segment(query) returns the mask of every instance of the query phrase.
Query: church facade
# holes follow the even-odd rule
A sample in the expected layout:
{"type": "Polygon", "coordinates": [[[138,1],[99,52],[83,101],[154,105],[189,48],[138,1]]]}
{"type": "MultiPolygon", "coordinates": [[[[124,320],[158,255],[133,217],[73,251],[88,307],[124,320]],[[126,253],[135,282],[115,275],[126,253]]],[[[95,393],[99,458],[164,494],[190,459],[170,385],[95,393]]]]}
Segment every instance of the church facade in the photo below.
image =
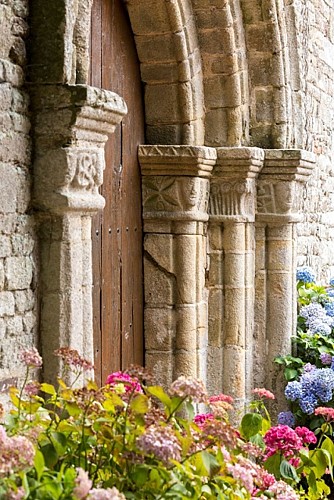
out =
{"type": "Polygon", "coordinates": [[[1,200],[0,205],[0,392],[22,377],[18,354],[22,348],[36,344],[44,358],[43,378],[52,381],[60,370],[52,351],[61,346],[70,346],[95,362],[97,380],[102,384],[108,373],[134,363],[145,364],[166,386],[180,374],[202,378],[211,392],[229,392],[242,408],[254,386],[265,386],[279,393],[282,382],[271,362],[275,355],[289,352],[296,317],[295,274],[298,265],[310,265],[324,283],[334,274],[334,185],[333,152],[334,7],[328,0],[61,0],[0,0],[0,114],[1,118],[0,165],[1,200]]]}

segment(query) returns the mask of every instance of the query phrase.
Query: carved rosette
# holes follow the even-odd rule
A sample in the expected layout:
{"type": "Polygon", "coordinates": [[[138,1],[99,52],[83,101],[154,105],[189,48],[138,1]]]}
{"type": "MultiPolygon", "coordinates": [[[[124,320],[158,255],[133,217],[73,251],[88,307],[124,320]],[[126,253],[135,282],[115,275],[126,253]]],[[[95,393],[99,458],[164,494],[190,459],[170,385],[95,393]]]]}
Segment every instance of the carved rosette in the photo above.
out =
{"type": "Polygon", "coordinates": [[[144,219],[192,220],[207,221],[208,217],[209,178],[216,157],[214,148],[182,146],[139,146],[139,159],[142,171],[142,181],[143,215],[144,219]]]}
{"type": "Polygon", "coordinates": [[[255,181],[262,166],[263,158],[263,150],[256,148],[217,148],[217,163],[213,173],[213,178],[211,183],[209,204],[210,220],[215,221],[235,220],[236,221],[253,221],[255,216],[256,196],[255,181]]]}
{"type": "Polygon", "coordinates": [[[37,88],[33,91],[32,101],[34,110],[37,116],[35,131],[36,157],[34,164],[34,175],[35,179],[34,198],[35,207],[42,211],[59,214],[73,211],[94,212],[104,207],[104,200],[97,190],[103,181],[103,171],[105,166],[104,147],[109,135],[114,131],[115,127],[121,120],[127,110],[123,99],[111,92],[82,85],[72,86],[51,86],[43,87],[43,93],[37,88]]]}
{"type": "Polygon", "coordinates": [[[302,219],[302,214],[300,214],[301,198],[304,186],[315,165],[315,156],[311,153],[301,150],[265,150],[265,158],[264,167],[260,174],[257,186],[257,220],[265,222],[278,222],[282,223],[297,222],[302,219]]]}

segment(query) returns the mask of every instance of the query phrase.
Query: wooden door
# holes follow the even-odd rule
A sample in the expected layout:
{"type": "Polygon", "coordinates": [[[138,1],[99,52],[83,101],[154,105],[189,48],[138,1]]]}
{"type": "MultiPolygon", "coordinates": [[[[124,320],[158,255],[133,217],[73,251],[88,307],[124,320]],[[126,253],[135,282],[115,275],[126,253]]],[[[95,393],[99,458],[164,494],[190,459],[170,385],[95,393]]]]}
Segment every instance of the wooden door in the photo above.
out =
{"type": "Polygon", "coordinates": [[[94,0],[92,14],[91,59],[91,85],[114,91],[125,99],[128,109],[128,113],[109,140],[106,147],[106,167],[101,192],[107,202],[104,211],[94,218],[92,231],[93,249],[93,298],[96,380],[100,383],[105,383],[107,375],[113,371],[124,369],[132,363],[143,364],[143,291],[142,256],[141,188],[140,173],[137,157],[137,147],[144,142],[144,119],[139,64],[132,32],[125,7],[122,0],[94,0]]]}

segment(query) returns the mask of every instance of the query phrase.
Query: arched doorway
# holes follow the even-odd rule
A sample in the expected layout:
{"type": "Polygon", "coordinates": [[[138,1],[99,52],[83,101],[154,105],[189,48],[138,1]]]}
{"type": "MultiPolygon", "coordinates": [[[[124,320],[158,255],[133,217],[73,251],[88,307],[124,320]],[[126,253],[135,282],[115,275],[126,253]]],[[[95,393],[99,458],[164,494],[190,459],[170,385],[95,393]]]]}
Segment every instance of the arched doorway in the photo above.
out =
{"type": "Polygon", "coordinates": [[[95,217],[92,230],[93,250],[93,292],[94,350],[96,370],[96,380],[103,384],[108,373],[127,367],[131,363],[143,364],[143,296],[142,253],[141,188],[140,173],[137,157],[137,147],[144,142],[144,120],[139,63],[130,24],[124,4],[121,0],[94,0],[92,11],[91,62],[90,83],[94,86],[114,91],[123,97],[127,103],[128,113],[109,139],[106,148],[106,166],[103,186],[101,192],[107,202],[104,211],[95,217]]]}

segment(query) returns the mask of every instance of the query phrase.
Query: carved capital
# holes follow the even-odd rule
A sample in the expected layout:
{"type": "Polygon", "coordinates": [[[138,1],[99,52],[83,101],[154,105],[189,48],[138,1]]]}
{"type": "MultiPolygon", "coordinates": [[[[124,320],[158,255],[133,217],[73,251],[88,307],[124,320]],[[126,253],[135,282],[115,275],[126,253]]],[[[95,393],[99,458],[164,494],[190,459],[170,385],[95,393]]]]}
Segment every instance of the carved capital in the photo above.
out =
{"type": "Polygon", "coordinates": [[[62,213],[72,211],[92,212],[104,207],[104,199],[97,191],[103,180],[103,171],[105,166],[104,153],[104,147],[108,138],[127,111],[126,106],[122,98],[111,92],[83,85],[60,86],[43,86],[35,87],[32,91],[32,104],[35,116],[34,132],[35,146],[34,176],[35,180],[34,191],[34,204],[39,210],[54,213],[62,213]]]}
{"type": "Polygon", "coordinates": [[[253,221],[255,216],[256,194],[255,182],[259,172],[263,164],[264,153],[262,149],[256,148],[217,148],[217,162],[213,172],[210,190],[209,209],[211,220],[222,221],[230,220],[245,221],[253,221]]]}
{"type": "Polygon", "coordinates": [[[142,174],[143,212],[143,217],[147,220],[159,220],[163,219],[174,220],[208,221],[208,204],[209,178],[216,159],[216,152],[214,148],[185,146],[155,146],[140,146],[138,153],[142,174]]]}
{"type": "Polygon", "coordinates": [[[265,161],[257,185],[257,220],[261,222],[286,223],[299,221],[302,217],[299,213],[300,209],[300,201],[304,185],[311,173],[315,165],[315,155],[309,152],[301,150],[265,150],[265,161]]]}
{"type": "Polygon", "coordinates": [[[145,219],[163,218],[179,220],[208,220],[207,212],[209,184],[208,180],[197,177],[152,176],[143,177],[142,185],[143,203],[143,214],[145,219]]]}
{"type": "Polygon", "coordinates": [[[210,177],[213,166],[216,161],[216,149],[202,146],[162,145],[153,145],[151,146],[139,146],[138,156],[141,167],[142,176],[154,176],[158,175],[179,176],[187,176],[210,177]]]}

